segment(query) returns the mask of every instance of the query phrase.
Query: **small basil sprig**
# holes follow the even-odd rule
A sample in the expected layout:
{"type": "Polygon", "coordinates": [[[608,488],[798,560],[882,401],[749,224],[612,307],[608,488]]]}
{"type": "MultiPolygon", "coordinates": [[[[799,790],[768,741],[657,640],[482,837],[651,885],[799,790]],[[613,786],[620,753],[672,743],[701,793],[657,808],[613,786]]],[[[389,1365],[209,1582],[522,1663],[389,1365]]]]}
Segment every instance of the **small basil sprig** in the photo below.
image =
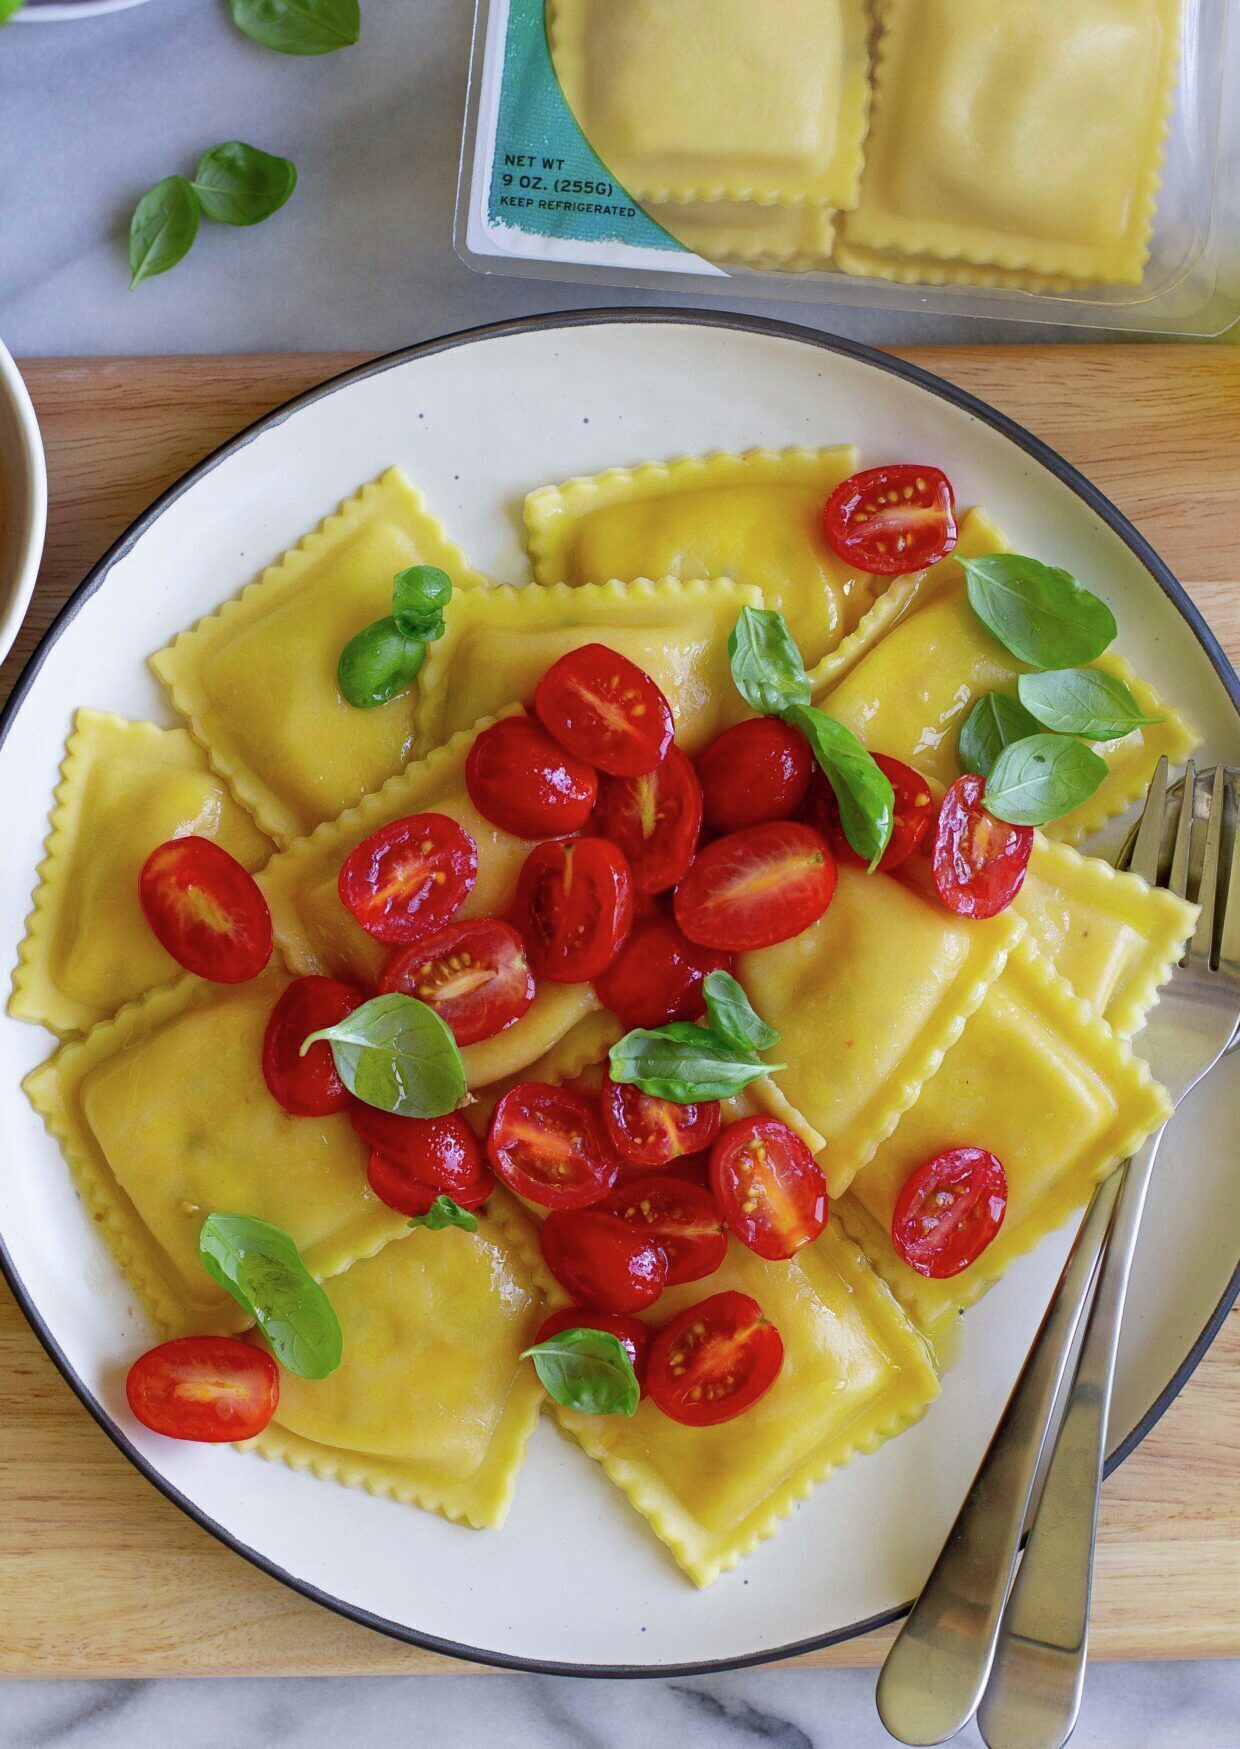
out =
{"type": "Polygon", "coordinates": [[[703,987],[709,1016],[707,1025],[676,1021],[655,1029],[633,1029],[610,1048],[609,1069],[614,1082],[634,1084],[647,1094],[682,1104],[733,1097],[756,1079],[787,1066],[763,1062],[756,1053],[778,1043],[780,1034],[757,1016],[736,979],[721,971],[709,973],[703,987]]]}
{"type": "Polygon", "coordinates": [[[452,1198],[442,1194],[437,1196],[425,1214],[411,1218],[407,1223],[410,1228],[425,1227],[434,1232],[450,1227],[456,1227],[468,1232],[477,1231],[478,1222],[474,1214],[461,1208],[452,1198]]]}
{"type": "Polygon", "coordinates": [[[720,969],[707,974],[703,984],[703,992],[710,1029],[719,1036],[744,1051],[755,1052],[773,1048],[780,1040],[780,1033],[757,1015],[740,983],[730,974],[720,969]]]}
{"type": "Polygon", "coordinates": [[[1110,740],[1122,737],[1135,728],[1166,720],[1145,715],[1131,690],[1119,678],[1094,668],[1076,668],[1022,675],[1017,682],[1021,705],[1041,724],[1055,733],[1083,736],[1092,740],[1110,740]]]}
{"type": "Polygon", "coordinates": [[[962,561],[969,602],[987,627],[1011,653],[1037,670],[1078,666],[1094,661],[1116,637],[1117,627],[1112,611],[1070,573],[1017,554],[996,554],[962,561]]]}
{"type": "Polygon", "coordinates": [[[339,1320],[323,1288],[309,1274],[291,1237],[278,1227],[250,1216],[213,1213],[204,1222],[199,1235],[199,1256],[207,1272],[258,1325],[281,1366],[300,1377],[321,1380],[340,1365],[343,1342],[339,1320]]]}
{"type": "Polygon", "coordinates": [[[426,656],[426,644],[444,636],[444,611],[452,595],[452,581],[439,567],[413,566],[395,575],[393,586],[393,613],[360,630],[344,647],[337,664],[337,684],[344,699],[356,708],[369,709],[389,702],[406,689],[419,673],[426,656]]]}
{"type": "Polygon", "coordinates": [[[230,0],[231,15],[236,26],[261,45],[289,55],[316,56],[356,44],[360,36],[360,0],[230,0]]]}
{"type": "Polygon", "coordinates": [[[23,6],[25,0],[0,0],[0,26],[7,24],[23,6]]]}
{"type": "Polygon", "coordinates": [[[611,1332],[579,1327],[566,1330],[524,1350],[521,1358],[532,1358],[540,1381],[556,1403],[586,1415],[620,1414],[630,1418],[637,1410],[641,1391],[629,1356],[620,1340],[611,1332]]]}
{"type": "Polygon", "coordinates": [[[182,260],[195,241],[199,227],[200,205],[191,183],[181,175],[163,179],[148,191],[137,204],[131,220],[129,240],[130,290],[134,289],[145,280],[168,271],[182,260]]]}
{"type": "Polygon", "coordinates": [[[130,289],[180,263],[197,238],[200,215],[234,226],[251,226],[270,216],[286,202],[296,186],[297,173],[293,163],[236,140],[209,148],[201,155],[193,181],[182,176],[165,177],[143,196],[132,215],[129,241],[130,289]]]}
{"type": "Polygon", "coordinates": [[[329,1042],[339,1077],[357,1098],[379,1109],[407,1117],[429,1118],[449,1114],[459,1105],[466,1092],[466,1078],[460,1051],[448,1026],[429,1005],[398,991],[371,998],[338,1023],[308,1035],[299,1051],[303,1057],[315,1042],[329,1042]]]}
{"type": "Polygon", "coordinates": [[[407,636],[429,642],[439,639],[444,635],[444,613],[452,595],[452,584],[448,575],[440,568],[427,565],[415,565],[396,574],[393,584],[393,616],[400,631],[407,636]]]}
{"type": "Polygon", "coordinates": [[[745,607],[728,641],[732,678],[742,696],[759,714],[779,716],[805,736],[835,795],[845,836],[854,850],[873,868],[888,845],[894,822],[894,796],[891,783],[852,732],[810,704],[810,686],[801,656],[781,614],[773,610],[745,607]]]}
{"type": "Polygon", "coordinates": [[[1017,699],[1003,693],[991,692],[976,700],[962,726],[959,739],[959,761],[964,771],[986,777],[1005,748],[1039,731],[1038,723],[1017,699]]]}
{"type": "Polygon", "coordinates": [[[1106,777],[1109,767],[1103,758],[1075,738],[1053,734],[1037,734],[1016,742],[1001,753],[987,779],[983,800],[988,811],[1001,820],[1020,826],[1040,826],[1060,818],[1089,799],[1106,777]]]}

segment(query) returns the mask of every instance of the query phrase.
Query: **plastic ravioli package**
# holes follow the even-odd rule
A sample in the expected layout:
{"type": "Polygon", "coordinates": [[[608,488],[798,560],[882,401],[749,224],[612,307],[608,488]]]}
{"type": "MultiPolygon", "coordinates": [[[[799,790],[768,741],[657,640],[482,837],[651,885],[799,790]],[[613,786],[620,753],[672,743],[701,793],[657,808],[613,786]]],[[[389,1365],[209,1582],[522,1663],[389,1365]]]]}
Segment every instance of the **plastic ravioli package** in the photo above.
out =
{"type": "Polygon", "coordinates": [[[478,271],[728,292],[738,284],[763,296],[987,315],[1154,332],[1217,334],[1240,314],[1240,262],[1224,246],[1240,229],[1240,181],[1224,160],[1240,148],[1240,126],[1222,98],[1240,82],[1240,23],[1229,0],[761,0],[479,0],[456,221],[457,252],[478,271]]]}

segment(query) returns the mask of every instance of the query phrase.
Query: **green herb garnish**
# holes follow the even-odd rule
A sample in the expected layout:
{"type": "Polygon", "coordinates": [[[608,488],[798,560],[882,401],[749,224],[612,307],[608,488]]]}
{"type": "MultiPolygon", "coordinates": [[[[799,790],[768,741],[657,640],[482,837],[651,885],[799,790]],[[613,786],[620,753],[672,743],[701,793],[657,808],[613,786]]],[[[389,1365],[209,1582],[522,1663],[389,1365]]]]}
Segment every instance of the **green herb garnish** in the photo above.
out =
{"type": "Polygon", "coordinates": [[[291,1237],[279,1228],[250,1216],[213,1213],[204,1221],[199,1238],[199,1256],[206,1271],[258,1325],[281,1366],[300,1377],[320,1380],[338,1368],[342,1354],[342,1334],[339,1320],[323,1288],[311,1277],[291,1237]]]}
{"type": "Polygon", "coordinates": [[[739,692],[758,714],[784,716],[793,706],[809,706],[811,696],[809,683],[800,653],[781,614],[776,611],[745,607],[730,636],[728,647],[732,677],[739,692]]]}
{"type": "Polygon", "coordinates": [[[470,1233],[477,1230],[478,1222],[474,1214],[461,1208],[452,1198],[442,1194],[437,1196],[425,1214],[411,1218],[407,1223],[410,1228],[425,1227],[433,1232],[454,1226],[470,1233]]]}
{"type": "Polygon", "coordinates": [[[357,708],[368,709],[390,702],[410,685],[420,671],[426,656],[426,644],[444,636],[444,611],[452,595],[452,581],[439,567],[416,565],[398,573],[393,580],[393,614],[368,625],[347,643],[337,664],[337,685],[345,701],[357,708]]]}
{"type": "Polygon", "coordinates": [[[1117,626],[1110,608],[1069,573],[1031,558],[1013,554],[998,554],[962,561],[970,605],[994,635],[1017,658],[1037,669],[1057,669],[1088,664],[1103,652],[1116,636],[1117,626]]]}
{"type": "Polygon", "coordinates": [[[0,26],[7,24],[23,6],[25,0],[0,0],[0,26]]]}
{"type": "Polygon", "coordinates": [[[1003,751],[989,774],[983,798],[987,810],[1002,821],[1023,826],[1041,826],[1061,817],[1090,798],[1108,774],[1107,761],[1075,738],[1051,734],[1037,734],[1016,742],[1003,751]]]}
{"type": "Polygon", "coordinates": [[[556,1403],[586,1415],[620,1414],[631,1417],[638,1407],[641,1392],[628,1354],[620,1340],[610,1332],[581,1327],[568,1329],[524,1351],[521,1358],[532,1358],[540,1381],[556,1403]]]}
{"type": "Polygon", "coordinates": [[[1015,697],[992,691],[976,701],[962,725],[959,740],[959,761],[964,771],[986,777],[1006,747],[1039,731],[1038,723],[1015,697]]]}
{"type": "Polygon", "coordinates": [[[214,221],[235,226],[251,226],[268,218],[288,200],[297,185],[297,170],[290,160],[261,151],[240,141],[229,141],[206,150],[200,160],[191,183],[204,215],[214,221]]]}
{"type": "Polygon", "coordinates": [[[1046,728],[1057,733],[1083,736],[1092,740],[1111,740],[1127,735],[1132,729],[1166,720],[1145,715],[1130,689],[1118,678],[1094,668],[1073,668],[1022,675],[1017,683],[1021,704],[1046,728]]]}
{"type": "Polygon", "coordinates": [[[614,1082],[635,1084],[645,1093],[681,1104],[732,1097],[758,1078],[787,1066],[763,1062],[756,1053],[778,1044],[780,1034],[756,1015],[739,983],[726,972],[709,973],[703,987],[709,1017],[706,1025],[679,1021],[654,1029],[633,1029],[610,1048],[609,1069],[614,1082]]]}
{"type": "Polygon", "coordinates": [[[236,26],[261,45],[285,54],[316,57],[355,44],[360,36],[359,0],[230,0],[231,15],[236,26]]]}
{"type": "Polygon", "coordinates": [[[441,568],[417,564],[396,574],[393,585],[393,616],[398,627],[406,636],[428,642],[442,638],[444,631],[444,612],[451,598],[453,586],[449,577],[441,568]]]}
{"type": "Polygon", "coordinates": [[[372,998],[336,1024],[308,1035],[299,1050],[302,1056],[319,1040],[330,1043],[337,1071],[348,1090],[365,1103],[400,1116],[426,1118],[445,1115],[455,1110],[466,1093],[466,1078],[460,1051],[448,1026],[430,1006],[398,991],[372,998]]]}
{"type": "Polygon", "coordinates": [[[754,1052],[772,1048],[779,1043],[780,1033],[757,1015],[740,983],[731,974],[717,969],[706,976],[703,987],[709,1026],[714,1033],[742,1050],[754,1052]]]}
{"type": "Polygon", "coordinates": [[[161,180],[141,198],[132,216],[129,241],[130,289],[134,289],[145,280],[168,271],[182,260],[194,243],[199,228],[200,206],[192,185],[185,177],[173,176],[161,180]]]}

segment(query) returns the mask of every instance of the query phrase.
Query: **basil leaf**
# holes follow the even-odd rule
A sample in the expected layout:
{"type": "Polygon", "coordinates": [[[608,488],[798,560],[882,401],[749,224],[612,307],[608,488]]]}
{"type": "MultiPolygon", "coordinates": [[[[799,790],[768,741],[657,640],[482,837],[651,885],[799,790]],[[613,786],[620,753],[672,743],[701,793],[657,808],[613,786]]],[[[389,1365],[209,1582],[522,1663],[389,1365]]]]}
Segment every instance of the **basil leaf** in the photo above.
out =
{"type": "Polygon", "coordinates": [[[22,7],[24,0],[0,0],[0,27],[10,21],[22,7]]]}
{"type": "Polygon", "coordinates": [[[587,1415],[620,1414],[631,1417],[638,1407],[641,1392],[628,1354],[620,1340],[610,1332],[580,1327],[568,1329],[524,1351],[521,1358],[532,1358],[540,1381],[556,1403],[587,1415]]]}
{"type": "Polygon", "coordinates": [[[1105,760],[1077,739],[1053,734],[1035,734],[1004,749],[988,777],[983,799],[987,810],[1001,820],[1017,825],[1040,826],[1062,817],[1094,794],[1109,770],[1105,760]]]}
{"type": "Polygon", "coordinates": [[[1062,668],[1092,662],[1114,639],[1118,630],[1110,608],[1069,573],[1031,558],[1012,554],[998,554],[975,559],[962,559],[970,605],[1000,642],[1021,660],[1038,669],[1062,668]]]}
{"type": "Polygon", "coordinates": [[[457,1227],[465,1231],[472,1232],[477,1230],[478,1222],[474,1214],[461,1208],[452,1198],[442,1194],[437,1196],[425,1214],[411,1218],[407,1223],[410,1228],[423,1227],[436,1231],[449,1227],[457,1227]]]}
{"type": "Polygon", "coordinates": [[[130,289],[134,289],[145,280],[168,271],[182,260],[192,246],[197,235],[200,213],[198,198],[190,182],[180,175],[161,180],[141,198],[132,216],[129,235],[130,289]]]}
{"type": "Polygon", "coordinates": [[[992,691],[976,701],[962,725],[959,740],[959,760],[963,771],[987,776],[1001,753],[1009,745],[1039,732],[1038,723],[1017,699],[1007,694],[992,691]]]}
{"type": "Polygon", "coordinates": [[[452,594],[452,583],[447,574],[437,567],[419,565],[403,570],[395,576],[393,588],[393,615],[397,626],[406,636],[433,642],[444,635],[443,615],[452,594]]]}
{"type": "Polygon", "coordinates": [[[733,976],[721,970],[716,970],[707,975],[702,987],[711,1029],[718,1036],[734,1045],[741,1051],[759,1051],[771,1048],[779,1043],[780,1033],[761,1019],[752,1007],[742,986],[733,976]]]}
{"type": "Polygon", "coordinates": [[[390,616],[373,623],[354,636],[341,653],[337,667],[337,683],[341,694],[348,703],[358,708],[372,708],[389,702],[408,687],[420,671],[426,656],[426,643],[401,633],[394,617],[390,616]]]}
{"type": "Polygon", "coordinates": [[[291,1237],[281,1229],[250,1216],[213,1213],[204,1221],[199,1238],[199,1256],[208,1274],[255,1320],[281,1366],[301,1378],[322,1379],[339,1367],[342,1354],[342,1333],[338,1318],[324,1290],[308,1272],[291,1237]]]}
{"type": "Polygon", "coordinates": [[[250,226],[265,220],[286,202],[296,186],[297,172],[291,160],[272,155],[239,141],[230,141],[209,148],[200,158],[192,184],[203,213],[212,220],[235,226],[250,226]]]}
{"type": "Polygon", "coordinates": [[[1137,727],[1166,720],[1145,715],[1130,689],[1118,678],[1092,668],[1074,668],[1022,675],[1017,683],[1021,702],[1037,721],[1054,732],[1102,740],[1118,739],[1137,727]]]}
{"type": "Polygon", "coordinates": [[[796,705],[809,705],[810,689],[802,658],[782,616],[777,611],[745,607],[730,636],[728,646],[732,677],[738,690],[755,711],[765,715],[783,715],[796,705]]]}
{"type": "Polygon", "coordinates": [[[330,1042],[337,1071],[348,1090],[365,1103],[401,1116],[426,1118],[444,1115],[454,1111],[466,1093],[466,1078],[461,1056],[450,1029],[436,1012],[426,1004],[399,991],[373,997],[336,1024],[307,1035],[299,1051],[302,1057],[317,1040],[330,1042]]]}
{"type": "Polygon", "coordinates": [[[843,831],[852,849],[865,859],[872,872],[889,843],[894,823],[894,793],[891,783],[864,747],[848,729],[812,706],[798,706],[787,712],[787,720],[805,736],[837,799],[843,831]]]}
{"type": "Polygon", "coordinates": [[[358,0],[229,0],[233,22],[256,42],[282,53],[305,56],[324,54],[357,43],[360,35],[360,13],[358,0]]]}
{"type": "Polygon", "coordinates": [[[673,1022],[657,1029],[633,1029],[611,1047],[608,1058],[613,1081],[636,1084],[643,1092],[683,1104],[731,1097],[768,1072],[786,1067],[782,1064],[767,1064],[711,1030],[685,1022],[673,1022]]]}

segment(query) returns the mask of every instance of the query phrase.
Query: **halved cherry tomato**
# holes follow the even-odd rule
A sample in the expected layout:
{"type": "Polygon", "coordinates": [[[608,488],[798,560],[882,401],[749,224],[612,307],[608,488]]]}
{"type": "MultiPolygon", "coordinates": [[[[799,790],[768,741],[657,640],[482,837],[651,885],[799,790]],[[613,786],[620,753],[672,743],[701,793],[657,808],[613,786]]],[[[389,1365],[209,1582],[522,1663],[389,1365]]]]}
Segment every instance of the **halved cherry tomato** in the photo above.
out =
{"type": "Polygon", "coordinates": [[[974,1263],[998,1233],[1006,1210],[1007,1184],[1005,1169],[993,1153],[977,1147],[959,1147],[945,1152],[922,1164],[909,1175],[897,1199],[892,1220],[892,1239],[899,1256],[918,1273],[936,1279],[952,1277],[974,1263]]]}
{"type": "Polygon", "coordinates": [[[443,926],[462,905],[477,881],[477,850],[473,839],[451,817],[430,811],[393,821],[361,842],[345,860],[337,880],[341,900],[367,932],[383,942],[398,944],[414,942],[443,926]]]}
{"type": "Polygon", "coordinates": [[[652,678],[623,655],[601,644],[592,643],[566,653],[546,672],[535,691],[534,710],[546,729],[572,754],[603,772],[632,777],[653,770],[663,759],[674,738],[674,719],[667,700],[652,678]]]}
{"type": "Polygon", "coordinates": [[[708,1148],[720,1130],[721,1108],[718,1101],[683,1104],[646,1094],[634,1084],[616,1083],[605,1070],[601,1098],[601,1110],[607,1137],[626,1165],[649,1169],[663,1166],[676,1157],[708,1148]]]}
{"type": "Polygon", "coordinates": [[[550,1315],[539,1328],[534,1339],[535,1346],[567,1330],[579,1328],[604,1331],[618,1337],[632,1364],[640,1387],[644,1388],[647,1361],[653,1333],[649,1327],[633,1316],[578,1306],[572,1306],[550,1315]]]}
{"type": "Polygon", "coordinates": [[[824,530],[828,543],[845,560],[866,572],[892,576],[931,566],[952,552],[958,539],[951,483],[938,468],[902,464],[865,470],[842,482],[832,493],[824,509],[824,530]]]}
{"type": "Polygon", "coordinates": [[[448,1194],[458,1201],[487,1171],[482,1145],[469,1125],[456,1113],[428,1119],[401,1116],[355,1101],[350,1112],[351,1125],[364,1142],[412,1181],[434,1186],[436,1193],[448,1194]]]}
{"type": "Polygon", "coordinates": [[[662,1248],[667,1258],[667,1285],[671,1286],[707,1277],[720,1267],[727,1250],[727,1233],[710,1192],[688,1181],[661,1174],[625,1181],[597,1206],[638,1228],[662,1248]]]}
{"type": "Polygon", "coordinates": [[[711,1164],[712,1185],[716,1201],[733,1233],[750,1249],[769,1260],[785,1260],[821,1233],[827,1221],[828,1201],[824,1175],[807,1146],[787,1125],[773,1118],[748,1118],[728,1125],[714,1145],[711,1164]]]}
{"type": "Polygon", "coordinates": [[[524,939],[535,975],[557,982],[582,982],[599,977],[614,960],[629,932],[633,911],[633,883],[624,854],[606,839],[592,838],[565,843],[555,842],[539,845],[527,857],[519,877],[513,909],[514,920],[524,939]]]}
{"type": "Polygon", "coordinates": [[[783,1365],[783,1344],[776,1327],[767,1320],[756,1300],[733,1290],[714,1295],[682,1311],[658,1332],[652,1345],[647,1372],[647,1390],[658,1408],[675,1421],[688,1426],[712,1426],[731,1420],[752,1406],[774,1383],[783,1365]]]}
{"type": "Polygon", "coordinates": [[[264,970],[272,951],[272,924],[266,900],[249,872],[228,852],[213,841],[192,835],[167,841],[153,850],[140,871],[138,898],[148,923],[165,950],[184,968],[204,978],[227,984],[245,982],[264,970]]]}
{"type": "Polygon", "coordinates": [[[541,1228],[540,1239],[543,1258],[554,1277],[578,1302],[611,1311],[631,1314],[653,1304],[667,1283],[668,1265],[666,1254],[656,1241],[629,1223],[593,1209],[559,1210],[548,1215],[541,1228]]]}
{"type": "Polygon", "coordinates": [[[704,1151],[691,1155],[678,1157],[661,1170],[660,1176],[666,1177],[693,1185],[712,1195],[710,1172],[710,1151],[704,1151]]]}
{"type": "Polygon", "coordinates": [[[382,974],[380,992],[398,991],[414,996],[434,1009],[450,1028],[458,1046],[466,1046],[498,1034],[521,1018],[535,999],[536,987],[521,937],[511,925],[494,918],[455,921],[395,955],[382,974]]]}
{"type": "Polygon", "coordinates": [[[269,1351],[233,1336],[189,1336],[168,1341],[144,1353],[130,1368],[126,1382],[126,1395],[133,1414],[146,1428],[171,1438],[212,1443],[243,1441],[260,1433],[270,1422],[279,1402],[279,1371],[269,1351]]]}
{"type": "Polygon", "coordinates": [[[373,1193],[389,1207],[410,1217],[425,1215],[440,1195],[447,1195],[463,1210],[474,1211],[485,1202],[495,1187],[494,1177],[484,1166],[476,1178],[451,1190],[445,1190],[442,1185],[419,1180],[406,1167],[377,1151],[372,1151],[368,1165],[368,1182],[373,1193]]]}
{"type": "Polygon", "coordinates": [[[619,1173],[619,1163],[606,1144],[592,1103],[574,1089],[527,1081],[509,1090],[499,1101],[491,1118],[486,1145],[488,1156],[497,1175],[510,1189],[527,1200],[552,1209],[581,1209],[599,1200],[612,1187],[619,1173]]]}
{"type": "Polygon", "coordinates": [[[288,985],[272,1009],[263,1039],[262,1066],[267,1088],[284,1109],[295,1115],[326,1115],[346,1109],[353,1099],[337,1072],[330,1045],[324,1041],[315,1042],[303,1058],[299,1053],[304,1040],[312,1033],[328,1027],[345,1018],[366,999],[360,990],[349,984],[318,975],[300,976],[288,985]]]}
{"type": "Polygon", "coordinates": [[[734,725],[717,736],[698,758],[697,767],[702,789],[705,820],[712,830],[723,835],[751,826],[794,817],[806,796],[816,764],[804,737],[776,717],[761,717],[734,725]]]}
{"type": "Polygon", "coordinates": [[[1033,846],[1033,828],[1002,823],[983,807],[984,778],[967,773],[951,785],[940,808],[934,841],[932,865],[935,886],[942,901],[953,912],[971,919],[987,919],[1006,908],[1021,890],[1033,846]]]}
{"type": "Polygon", "coordinates": [[[619,846],[628,860],[636,890],[649,895],[672,888],[686,874],[696,849],[702,821],[702,794],[694,767],[674,743],[657,769],[635,777],[603,777],[591,829],[619,846]]]}
{"type": "Polygon", "coordinates": [[[677,922],[690,940],[738,953],[762,948],[795,937],[819,919],[829,906],[836,886],[836,865],[832,852],[820,834],[798,822],[779,822],[750,827],[717,840],[702,850],[675,893],[674,908],[677,922]]]}
{"type": "Polygon", "coordinates": [[[614,1012],[626,1028],[656,1027],[674,1020],[697,1020],[706,1010],[701,986],[711,970],[733,970],[732,955],[691,942],[671,916],[658,914],[636,925],[608,970],[595,981],[596,992],[603,1004],[614,1012]]]}
{"type": "MultiPolygon", "coordinates": [[[[886,873],[904,863],[927,837],[935,817],[934,797],[928,782],[911,767],[901,761],[882,754],[873,754],[874,761],[893,785],[894,813],[891,836],[877,867],[886,873]]],[[[838,860],[857,867],[868,867],[868,861],[851,847],[843,830],[837,799],[825,774],[816,768],[803,818],[826,838],[838,860]]]]}
{"type": "Polygon", "coordinates": [[[535,719],[523,715],[503,718],[477,736],[466,761],[466,787],[475,806],[484,817],[516,837],[543,839],[572,834],[584,827],[597,797],[598,779],[593,767],[570,755],[535,719]]]}

